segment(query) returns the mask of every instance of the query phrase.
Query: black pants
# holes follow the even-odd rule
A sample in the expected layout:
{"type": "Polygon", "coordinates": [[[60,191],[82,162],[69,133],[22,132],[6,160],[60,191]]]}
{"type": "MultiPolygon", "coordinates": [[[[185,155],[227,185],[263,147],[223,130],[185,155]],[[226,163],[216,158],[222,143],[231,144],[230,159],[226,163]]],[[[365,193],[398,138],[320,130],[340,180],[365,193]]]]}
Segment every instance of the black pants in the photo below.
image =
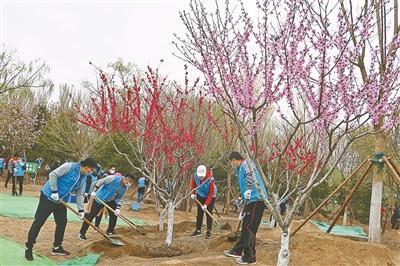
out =
{"type": "Polygon", "coordinates": [[[242,227],[239,241],[235,245],[233,249],[236,252],[240,254],[243,252],[243,259],[250,262],[256,262],[256,252],[255,248],[256,240],[256,234],[260,225],[263,214],[265,207],[264,203],[261,201],[256,201],[248,204],[244,211],[245,216],[242,222],[242,227]]]}
{"type": "Polygon", "coordinates": [[[138,190],[137,200],[141,200],[143,198],[145,191],[145,187],[139,187],[138,190]]]}
{"type": "Polygon", "coordinates": [[[12,171],[8,171],[7,173],[7,177],[5,183],[5,187],[9,186],[8,185],[9,180],[10,181],[13,176],[14,175],[10,172],[12,171]]]}
{"type": "MultiPolygon", "coordinates": [[[[91,222],[92,222],[99,212],[104,206],[95,201],[94,199],[93,204],[90,213],[85,214],[85,218],[91,222]]],[[[107,233],[113,233],[117,222],[117,217],[114,213],[113,211],[108,210],[109,216],[109,224],[108,226],[107,233]]],[[[80,231],[81,234],[85,234],[88,229],[89,225],[87,223],[83,223],[81,228],[80,231]]],[[[106,202],[106,204],[115,210],[117,206],[117,204],[113,201],[108,201],[110,202],[106,202]]]]}
{"type": "Polygon", "coordinates": [[[24,176],[16,176],[18,177],[12,176],[12,193],[15,194],[16,192],[16,181],[18,181],[19,187],[19,194],[22,194],[23,190],[23,186],[24,176]]]}
{"type": "Polygon", "coordinates": [[[103,207],[99,212],[95,218],[95,226],[98,227],[99,227],[102,219],[103,213],[103,207]]]}
{"type": "Polygon", "coordinates": [[[67,210],[65,206],[60,203],[56,203],[50,200],[41,192],[39,203],[35,215],[35,219],[29,231],[28,236],[28,240],[26,243],[26,247],[32,247],[36,243],[36,239],[39,233],[41,228],[44,224],[52,212],[53,214],[56,225],[55,236],[53,246],[57,247],[61,246],[63,241],[65,230],[67,222],[67,210]]]}
{"type": "MultiPolygon", "coordinates": [[[[201,230],[203,220],[204,212],[200,205],[198,203],[197,205],[197,209],[196,226],[196,230],[201,230]]],[[[207,214],[206,213],[207,226],[207,230],[210,231],[211,231],[212,227],[212,223],[213,221],[211,217],[207,214]]],[[[215,198],[213,198],[210,203],[207,207],[207,209],[212,215],[213,207],[214,209],[215,198]]],[[[197,195],[197,198],[203,206],[207,198],[203,198],[197,195]]]]}

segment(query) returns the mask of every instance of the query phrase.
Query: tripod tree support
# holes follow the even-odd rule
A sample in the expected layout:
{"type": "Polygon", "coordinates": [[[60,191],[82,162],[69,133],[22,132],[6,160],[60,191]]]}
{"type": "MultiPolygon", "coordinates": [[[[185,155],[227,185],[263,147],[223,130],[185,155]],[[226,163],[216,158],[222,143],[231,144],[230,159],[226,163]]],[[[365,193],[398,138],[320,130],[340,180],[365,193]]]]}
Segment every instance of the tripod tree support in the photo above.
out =
{"type": "Polygon", "coordinates": [[[400,184],[400,177],[396,170],[393,166],[393,164],[389,161],[387,157],[383,156],[385,157],[382,158],[385,163],[391,172],[393,178],[395,179],[396,183],[400,184]]]}
{"type": "Polygon", "coordinates": [[[354,176],[365,163],[369,161],[371,157],[369,157],[363,161],[351,174],[351,175],[344,180],[325,200],[310,214],[307,217],[291,234],[292,237],[296,232],[297,232],[314,216],[330,199],[333,195],[334,195],[354,176]]]}
{"type": "Polygon", "coordinates": [[[370,163],[367,169],[364,174],[357,183],[351,191],[350,193],[347,197],[345,201],[337,213],[333,221],[327,231],[329,234],[336,223],[339,218],[341,213],[344,209],[349,203],[354,194],[366,178],[368,173],[372,167],[374,163],[370,163]]]}

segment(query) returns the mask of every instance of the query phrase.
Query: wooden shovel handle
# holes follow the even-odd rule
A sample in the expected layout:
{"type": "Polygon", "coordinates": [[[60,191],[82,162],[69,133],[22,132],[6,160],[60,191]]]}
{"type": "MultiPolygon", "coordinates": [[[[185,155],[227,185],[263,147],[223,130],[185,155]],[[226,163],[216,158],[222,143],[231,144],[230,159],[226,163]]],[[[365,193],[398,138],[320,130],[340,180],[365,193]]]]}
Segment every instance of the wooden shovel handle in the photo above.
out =
{"type": "MultiPolygon", "coordinates": [[[[121,217],[126,223],[132,227],[138,232],[141,234],[142,234],[144,233],[140,231],[128,218],[121,214],[118,216],[121,217]]],[[[109,210],[114,212],[115,210],[113,209],[107,204],[103,201],[101,199],[97,198],[98,201],[102,204],[108,209],[109,209],[109,210]]]]}
{"type": "MultiPolygon", "coordinates": [[[[105,238],[111,241],[113,240],[111,238],[107,236],[107,234],[103,232],[100,228],[98,228],[92,223],[84,217],[83,220],[85,222],[96,230],[105,238]]],[[[78,216],[79,216],[79,212],[78,212],[62,200],[60,200],[61,204],[62,204],[67,208],[78,216]]]]}
{"type": "MultiPolygon", "coordinates": [[[[221,227],[221,225],[212,215],[207,209],[206,207],[204,210],[210,217],[211,218],[215,221],[218,226],[221,227]]],[[[202,205],[198,199],[196,197],[195,200],[201,207],[202,205]]]]}

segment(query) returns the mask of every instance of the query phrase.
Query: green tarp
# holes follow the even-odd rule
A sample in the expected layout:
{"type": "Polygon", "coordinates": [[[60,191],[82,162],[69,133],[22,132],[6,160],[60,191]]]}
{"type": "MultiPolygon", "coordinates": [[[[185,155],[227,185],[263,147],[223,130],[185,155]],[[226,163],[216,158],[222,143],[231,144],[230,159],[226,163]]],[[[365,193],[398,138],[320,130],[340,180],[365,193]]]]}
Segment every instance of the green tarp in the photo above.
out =
{"type": "MultiPolygon", "coordinates": [[[[344,236],[351,236],[355,237],[368,238],[368,234],[365,233],[362,227],[356,226],[350,226],[336,225],[332,228],[331,232],[332,234],[344,236]]],[[[329,224],[325,222],[314,221],[310,222],[317,226],[320,230],[326,232],[331,224],[329,224]]]]}
{"type": "Polygon", "coordinates": [[[24,257],[24,247],[18,244],[8,240],[0,237],[0,266],[12,266],[33,265],[37,266],[48,265],[56,265],[54,262],[45,257],[34,254],[34,261],[30,262],[26,261],[24,257]]]}
{"type": "Polygon", "coordinates": [[[97,265],[96,264],[101,256],[98,254],[89,253],[89,254],[83,257],[77,257],[73,259],[65,261],[58,263],[59,266],[68,266],[72,265],[89,266],[97,265]]]}
{"type": "MultiPolygon", "coordinates": [[[[18,196],[20,197],[13,196],[9,195],[11,194],[0,193],[0,216],[12,217],[28,219],[33,219],[38,204],[39,198],[35,197],[27,196],[18,196]]],[[[132,217],[128,217],[134,224],[140,226],[145,226],[149,224],[142,220],[132,217]]],[[[73,212],[68,211],[68,221],[81,222],[77,216],[72,213],[73,212]]],[[[127,225],[122,219],[118,219],[117,224],[120,225],[127,225]]],[[[103,218],[101,223],[107,224],[108,220],[103,218]]],[[[75,203],[70,205],[76,208],[75,203]]],[[[48,219],[53,219],[52,214],[48,219]]]]}
{"type": "Polygon", "coordinates": [[[101,255],[91,253],[83,257],[78,257],[65,261],[61,262],[57,264],[46,257],[38,255],[33,252],[34,261],[30,262],[25,260],[24,255],[24,247],[16,243],[1,237],[0,238],[0,266],[19,266],[28,265],[32,266],[53,265],[67,266],[72,265],[87,266],[91,266],[96,265],[101,255]]]}

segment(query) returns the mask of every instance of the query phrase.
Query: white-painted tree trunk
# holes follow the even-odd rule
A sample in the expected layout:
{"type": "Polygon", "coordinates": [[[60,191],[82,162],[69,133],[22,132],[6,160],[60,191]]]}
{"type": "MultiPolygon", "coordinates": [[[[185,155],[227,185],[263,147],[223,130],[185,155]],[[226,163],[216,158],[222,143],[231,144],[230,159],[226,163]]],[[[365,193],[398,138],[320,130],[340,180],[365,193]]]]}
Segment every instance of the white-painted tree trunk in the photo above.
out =
{"type": "Polygon", "coordinates": [[[167,247],[171,247],[172,243],[173,235],[173,231],[174,213],[174,205],[172,201],[169,201],[167,204],[167,218],[168,222],[167,229],[167,233],[166,242],[165,242],[167,247]]]}
{"type": "Polygon", "coordinates": [[[383,182],[374,180],[372,187],[371,202],[370,210],[369,225],[369,241],[372,242],[380,242],[381,236],[381,230],[380,226],[381,216],[381,203],[383,188],[383,182]]]}
{"type": "Polygon", "coordinates": [[[344,211],[343,217],[343,221],[342,225],[345,226],[347,223],[348,211],[348,207],[347,205],[344,211]]]}
{"type": "Polygon", "coordinates": [[[290,253],[289,248],[290,236],[290,232],[289,228],[281,230],[281,239],[280,250],[278,256],[277,266],[285,266],[289,265],[290,253]]]}
{"type": "Polygon", "coordinates": [[[164,217],[165,216],[163,212],[161,215],[160,213],[159,220],[159,231],[163,231],[163,227],[164,217]]]}

